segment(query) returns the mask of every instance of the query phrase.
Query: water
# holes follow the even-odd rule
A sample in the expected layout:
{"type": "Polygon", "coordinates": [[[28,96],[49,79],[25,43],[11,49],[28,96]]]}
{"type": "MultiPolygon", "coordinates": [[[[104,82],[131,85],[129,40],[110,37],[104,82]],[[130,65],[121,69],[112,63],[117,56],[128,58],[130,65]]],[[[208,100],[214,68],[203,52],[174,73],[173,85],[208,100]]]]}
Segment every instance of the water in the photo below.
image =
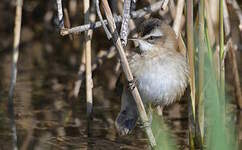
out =
{"type": "MultiPolygon", "coordinates": [[[[66,57],[71,57],[72,52],[66,53],[54,48],[48,52],[47,48],[37,42],[32,42],[21,47],[20,56],[18,66],[18,76],[14,99],[15,103],[15,109],[18,138],[18,146],[22,149],[35,149],[39,150],[44,149],[110,149],[148,149],[147,141],[142,129],[138,128],[129,136],[120,137],[116,131],[114,125],[114,121],[119,111],[120,105],[119,97],[115,93],[112,85],[117,76],[113,71],[103,71],[104,67],[109,67],[109,60],[101,68],[94,72],[94,103],[93,118],[89,125],[89,134],[87,134],[88,127],[85,109],[85,92],[82,87],[78,98],[73,98],[73,94],[74,83],[77,77],[77,71],[78,65],[71,66],[66,57]]],[[[9,85],[11,64],[11,52],[4,51],[0,57],[1,61],[0,68],[1,77],[0,82],[0,95],[1,99],[0,120],[0,140],[1,150],[8,150],[11,146],[11,134],[9,124],[9,120],[7,116],[7,98],[9,85]]],[[[185,100],[169,108],[165,112],[165,117],[177,140],[181,147],[187,147],[187,118],[185,100]]]]}

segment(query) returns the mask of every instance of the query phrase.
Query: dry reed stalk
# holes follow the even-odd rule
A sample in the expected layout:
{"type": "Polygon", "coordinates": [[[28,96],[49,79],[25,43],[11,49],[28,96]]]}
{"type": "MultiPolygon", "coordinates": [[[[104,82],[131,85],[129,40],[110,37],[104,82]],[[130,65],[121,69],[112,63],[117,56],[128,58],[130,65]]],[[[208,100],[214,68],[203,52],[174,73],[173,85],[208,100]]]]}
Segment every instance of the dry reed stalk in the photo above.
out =
{"type": "Polygon", "coordinates": [[[196,92],[195,85],[195,72],[194,67],[195,69],[194,58],[194,43],[193,20],[193,0],[187,0],[186,4],[187,10],[187,22],[186,26],[187,36],[187,48],[188,60],[190,71],[190,79],[191,97],[192,103],[193,115],[195,119],[195,90],[196,92]]]}
{"type": "Polygon", "coordinates": [[[121,29],[120,34],[120,38],[123,45],[124,46],[126,46],[127,42],[127,38],[129,33],[129,28],[130,12],[131,4],[131,0],[124,0],[124,7],[123,12],[121,29]]]}
{"type": "Polygon", "coordinates": [[[19,54],[20,35],[21,31],[22,14],[22,10],[23,0],[17,0],[16,3],[16,7],[15,22],[14,31],[13,50],[12,66],[11,71],[11,79],[9,92],[8,99],[8,110],[10,121],[11,130],[12,134],[12,145],[14,150],[18,150],[17,143],[17,134],[15,122],[14,105],[14,101],[13,99],[14,95],[14,91],[16,83],[17,77],[17,65],[19,54]]]}
{"type": "Polygon", "coordinates": [[[189,113],[189,145],[191,150],[194,150],[195,148],[195,140],[194,142],[195,136],[194,125],[196,113],[195,106],[195,90],[196,92],[195,85],[195,75],[194,52],[194,39],[193,16],[193,0],[186,0],[186,7],[187,11],[186,18],[187,22],[186,25],[187,43],[187,48],[188,60],[190,71],[190,79],[189,77],[190,86],[191,94],[190,92],[191,98],[191,103],[189,103],[192,109],[188,111],[189,113]]]}
{"type": "MultiPolygon", "coordinates": [[[[85,52],[86,68],[86,94],[87,108],[86,106],[87,111],[87,115],[88,117],[90,116],[92,112],[93,102],[93,97],[92,93],[93,83],[92,77],[91,62],[91,42],[93,31],[91,30],[89,30],[85,32],[85,39],[84,46],[85,52]]],[[[90,13],[90,4],[89,0],[85,0],[83,1],[84,9],[84,21],[87,25],[90,21],[89,15],[90,13]]]]}
{"type": "MultiPolygon", "coordinates": [[[[74,27],[69,29],[62,29],[60,33],[63,36],[70,34],[78,34],[80,33],[88,30],[97,28],[102,26],[101,20],[96,22],[74,27]]],[[[139,18],[145,16],[147,14],[158,11],[162,7],[163,3],[163,0],[161,1],[156,2],[151,5],[147,7],[145,7],[136,11],[131,12],[131,18],[139,18]]],[[[120,22],[122,21],[122,17],[121,16],[117,16],[113,19],[115,19],[115,22],[120,22]]],[[[104,23],[107,24],[107,20],[104,20],[104,23]]]]}
{"type": "Polygon", "coordinates": [[[111,39],[112,37],[112,36],[107,27],[103,19],[99,6],[99,0],[96,0],[96,10],[101,23],[106,34],[109,41],[111,39]]]}
{"type": "MultiPolygon", "coordinates": [[[[118,34],[113,16],[108,3],[107,0],[102,0],[102,5],[104,9],[108,22],[109,27],[113,35],[113,41],[119,53],[122,66],[124,73],[128,81],[133,82],[134,79],[130,69],[129,66],[127,59],[125,55],[124,49],[123,49],[121,41],[118,34]]],[[[149,140],[151,146],[154,147],[156,146],[156,142],[154,136],[152,132],[151,127],[148,122],[148,117],[145,111],[145,109],[138,91],[137,86],[136,88],[135,84],[133,90],[131,90],[132,95],[137,105],[137,106],[141,120],[145,127],[145,130],[149,140]]]]}
{"type": "Polygon", "coordinates": [[[63,14],[62,5],[62,1],[60,0],[56,0],[57,4],[58,16],[59,24],[60,32],[63,28],[64,30],[64,21],[63,14]]]}
{"type": "Polygon", "coordinates": [[[173,29],[175,32],[178,42],[179,47],[179,51],[185,56],[186,56],[186,47],[182,38],[181,33],[180,35],[180,30],[184,23],[185,22],[183,16],[183,12],[185,0],[179,0],[177,4],[176,13],[171,9],[172,5],[170,5],[170,10],[172,15],[174,19],[173,25],[173,29]],[[176,16],[173,16],[174,15],[176,16]]]}
{"type": "Polygon", "coordinates": [[[175,32],[177,37],[178,37],[180,30],[183,11],[185,0],[180,0],[177,2],[176,13],[175,19],[173,25],[173,29],[175,32]]]}

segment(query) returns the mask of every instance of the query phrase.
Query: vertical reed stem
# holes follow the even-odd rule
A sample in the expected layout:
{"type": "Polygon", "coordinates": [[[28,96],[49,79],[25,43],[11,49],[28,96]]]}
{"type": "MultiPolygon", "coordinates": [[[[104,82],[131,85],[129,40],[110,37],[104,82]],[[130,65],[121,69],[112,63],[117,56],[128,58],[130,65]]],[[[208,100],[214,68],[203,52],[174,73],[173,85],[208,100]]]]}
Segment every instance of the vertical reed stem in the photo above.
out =
{"type": "Polygon", "coordinates": [[[199,33],[198,39],[199,43],[198,44],[198,65],[198,90],[197,97],[198,103],[197,103],[198,119],[200,135],[201,140],[201,144],[203,144],[204,132],[204,90],[203,92],[204,84],[204,64],[205,46],[205,41],[204,19],[204,0],[200,0],[199,3],[199,10],[198,14],[199,22],[199,26],[198,35],[199,33]]]}
{"type": "Polygon", "coordinates": [[[186,18],[187,22],[186,24],[187,42],[187,48],[188,60],[190,71],[190,78],[189,83],[190,81],[191,97],[191,107],[192,109],[190,113],[189,111],[189,141],[190,149],[193,150],[195,149],[194,144],[195,144],[194,140],[195,136],[194,128],[195,114],[196,114],[195,109],[195,74],[194,67],[195,69],[194,62],[194,44],[193,19],[193,0],[186,0],[186,5],[187,11],[186,18]]]}
{"type": "Polygon", "coordinates": [[[190,70],[190,81],[191,93],[192,105],[193,115],[195,119],[195,82],[194,59],[194,39],[193,34],[194,36],[193,29],[193,0],[187,0],[186,4],[187,6],[187,22],[186,26],[187,36],[187,40],[188,58],[190,70]]]}
{"type": "Polygon", "coordinates": [[[180,32],[180,28],[182,20],[182,13],[183,15],[182,11],[183,13],[184,4],[184,0],[179,0],[177,3],[176,15],[173,25],[173,30],[175,31],[177,38],[180,32]]]}
{"type": "MultiPolygon", "coordinates": [[[[223,0],[219,0],[219,62],[220,72],[219,77],[220,75],[219,83],[220,81],[219,86],[221,90],[220,90],[222,94],[220,95],[223,96],[219,99],[221,99],[221,108],[224,109],[225,105],[224,99],[225,87],[225,80],[224,59],[224,37],[223,20],[223,0]]],[[[222,112],[224,112],[223,110],[222,112]]]]}
{"type": "Polygon", "coordinates": [[[13,56],[11,74],[11,79],[9,92],[8,101],[8,110],[10,121],[11,128],[12,134],[12,145],[14,150],[18,150],[17,143],[17,134],[15,121],[14,106],[14,101],[13,99],[17,76],[17,65],[19,54],[20,35],[21,31],[22,14],[22,10],[23,0],[17,0],[16,2],[16,6],[15,23],[14,31],[13,50],[13,56]]]}
{"type": "MultiPolygon", "coordinates": [[[[85,51],[86,69],[86,93],[87,109],[87,114],[88,118],[90,116],[92,112],[93,102],[92,92],[93,84],[92,78],[91,61],[91,40],[93,31],[91,30],[89,30],[85,32],[85,38],[84,47],[85,51]]],[[[89,18],[90,4],[89,0],[84,0],[84,20],[85,24],[88,24],[90,22],[89,18]]]]}

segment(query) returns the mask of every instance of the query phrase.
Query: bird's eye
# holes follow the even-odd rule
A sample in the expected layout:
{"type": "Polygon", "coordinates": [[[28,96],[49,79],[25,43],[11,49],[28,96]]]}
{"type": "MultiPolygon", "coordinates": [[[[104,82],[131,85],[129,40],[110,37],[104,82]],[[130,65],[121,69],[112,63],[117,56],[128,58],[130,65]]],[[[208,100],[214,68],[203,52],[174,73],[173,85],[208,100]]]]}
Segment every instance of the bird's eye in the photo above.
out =
{"type": "Polygon", "coordinates": [[[154,40],[160,37],[158,36],[151,36],[147,39],[150,40],[154,40]]]}
{"type": "Polygon", "coordinates": [[[154,36],[150,36],[149,39],[152,40],[154,39],[154,36]]]}

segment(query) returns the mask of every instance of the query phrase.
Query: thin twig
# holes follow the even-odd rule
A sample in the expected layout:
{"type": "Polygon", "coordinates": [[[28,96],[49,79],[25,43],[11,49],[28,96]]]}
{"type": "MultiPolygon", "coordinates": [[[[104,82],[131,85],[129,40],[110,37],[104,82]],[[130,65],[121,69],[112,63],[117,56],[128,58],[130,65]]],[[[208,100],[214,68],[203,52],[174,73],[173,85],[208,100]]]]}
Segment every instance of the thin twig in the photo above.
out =
{"type": "Polygon", "coordinates": [[[123,45],[124,46],[126,46],[127,42],[127,39],[129,31],[129,26],[130,12],[131,4],[131,0],[124,0],[124,4],[123,15],[122,26],[121,24],[120,38],[123,45]]]}
{"type": "MultiPolygon", "coordinates": [[[[113,41],[119,53],[121,62],[123,69],[125,75],[128,81],[133,82],[134,79],[128,63],[124,50],[122,46],[121,41],[118,34],[113,16],[108,3],[107,0],[102,0],[103,7],[106,15],[107,21],[108,19],[108,24],[113,35],[113,41]]],[[[156,142],[150,126],[151,125],[147,125],[148,121],[148,117],[145,111],[145,109],[141,99],[140,95],[136,86],[134,85],[133,91],[132,89],[131,91],[132,95],[137,105],[137,106],[141,120],[145,127],[145,130],[149,140],[151,146],[154,147],[156,146],[156,142]]]]}
{"type": "Polygon", "coordinates": [[[22,14],[22,10],[23,0],[17,0],[16,3],[16,8],[15,23],[14,32],[13,51],[13,56],[11,74],[11,79],[9,92],[8,99],[8,111],[10,119],[11,122],[10,122],[12,134],[13,149],[16,150],[18,150],[17,143],[17,134],[15,122],[14,107],[14,101],[13,99],[17,76],[17,65],[19,54],[20,35],[21,31],[22,14]]]}
{"type": "Polygon", "coordinates": [[[104,22],[102,15],[100,11],[99,2],[99,0],[96,0],[96,9],[97,13],[102,25],[107,36],[108,40],[112,38],[112,36],[107,27],[105,23],[104,22]]]}
{"type": "MultiPolygon", "coordinates": [[[[86,31],[90,29],[93,29],[101,27],[102,25],[101,21],[96,21],[98,22],[83,25],[71,28],[72,29],[62,29],[60,33],[63,36],[70,34],[78,34],[82,32],[86,31]]],[[[131,13],[131,18],[133,18],[133,19],[142,17],[147,14],[158,11],[162,7],[163,1],[164,0],[157,2],[147,7],[145,7],[136,11],[132,12],[131,13]]],[[[122,21],[122,17],[121,16],[117,16],[113,19],[115,19],[115,22],[120,22],[122,21]]],[[[104,20],[104,23],[107,24],[107,20],[104,20]]]]}
{"type": "MultiPolygon", "coordinates": [[[[98,22],[83,25],[74,27],[70,29],[62,29],[60,33],[63,36],[70,34],[79,34],[85,31],[92,29],[98,28],[102,26],[102,25],[101,21],[96,21],[98,22]]],[[[117,16],[115,19],[115,22],[120,22],[122,21],[122,17],[121,16],[117,16]]],[[[107,24],[107,20],[105,18],[104,23],[107,24]]]]}
{"type": "MultiPolygon", "coordinates": [[[[89,30],[85,32],[85,40],[84,44],[85,52],[86,68],[86,94],[87,108],[86,106],[87,111],[87,115],[88,117],[90,116],[92,112],[93,102],[93,97],[92,93],[93,83],[92,77],[91,62],[91,42],[93,31],[91,30],[89,30]]],[[[90,15],[89,17],[90,11],[90,1],[88,0],[84,0],[84,21],[87,25],[90,21],[90,15]]]]}

